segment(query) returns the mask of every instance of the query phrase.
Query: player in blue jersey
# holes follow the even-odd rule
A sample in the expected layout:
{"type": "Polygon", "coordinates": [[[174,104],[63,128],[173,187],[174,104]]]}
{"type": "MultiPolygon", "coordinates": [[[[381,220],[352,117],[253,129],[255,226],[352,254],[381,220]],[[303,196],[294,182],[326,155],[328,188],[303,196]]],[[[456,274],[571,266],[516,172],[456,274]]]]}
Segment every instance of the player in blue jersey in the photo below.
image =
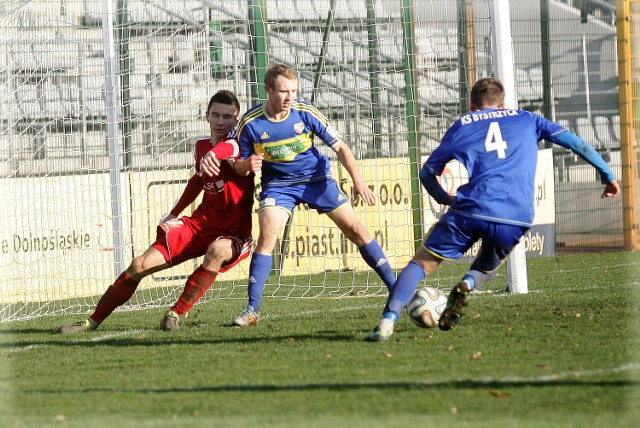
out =
{"type": "Polygon", "coordinates": [[[394,325],[403,309],[411,299],[418,284],[444,260],[460,258],[476,241],[483,240],[479,254],[459,283],[452,289],[445,308],[439,320],[439,328],[444,331],[455,327],[464,313],[467,295],[474,289],[482,287],[493,275],[532,224],[534,215],[534,182],[537,159],[538,141],[544,139],[571,150],[597,169],[605,186],[601,198],[619,196],[620,188],[612,172],[600,155],[588,144],[556,123],[530,112],[504,108],[504,88],[498,80],[484,77],[473,86],[470,97],[471,112],[458,119],[447,131],[441,143],[428,158],[420,172],[420,182],[438,203],[450,206],[447,213],[434,225],[422,246],[400,274],[388,297],[380,324],[371,331],[365,340],[386,342],[393,333],[394,325]],[[457,195],[449,195],[437,181],[447,163],[455,159],[466,167],[469,177],[468,183],[458,188],[457,195]]]}
{"type": "Polygon", "coordinates": [[[333,150],[353,181],[354,195],[370,205],[375,204],[375,197],[358,172],[354,155],[339,133],[322,113],[310,104],[297,101],[298,79],[294,70],[287,66],[280,64],[269,67],[265,75],[265,87],[268,97],[266,102],[255,106],[242,116],[238,128],[241,157],[234,165],[236,172],[242,175],[261,169],[261,187],[259,211],[259,237],[249,266],[248,305],[232,322],[237,326],[257,325],[264,286],[272,266],[272,254],[278,237],[296,205],[304,203],[329,217],[339,228],[346,237],[356,245],[365,261],[382,279],[390,290],[395,282],[395,276],[378,242],[373,239],[359,220],[347,197],[341,191],[331,176],[329,160],[317,150],[313,142],[314,135],[333,150]],[[263,156],[261,165],[255,165],[253,153],[263,156]]]}

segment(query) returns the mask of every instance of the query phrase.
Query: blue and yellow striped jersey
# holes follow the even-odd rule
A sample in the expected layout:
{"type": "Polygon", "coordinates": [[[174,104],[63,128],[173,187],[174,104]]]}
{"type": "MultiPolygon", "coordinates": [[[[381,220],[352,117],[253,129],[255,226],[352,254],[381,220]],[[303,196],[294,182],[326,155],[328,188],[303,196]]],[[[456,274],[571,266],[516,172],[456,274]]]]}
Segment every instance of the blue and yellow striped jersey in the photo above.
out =
{"type": "Polygon", "coordinates": [[[244,114],[238,126],[238,139],[240,147],[240,159],[246,159],[254,153],[264,154],[261,178],[262,185],[270,184],[274,185],[316,181],[330,177],[330,161],[318,151],[313,142],[314,134],[330,147],[336,144],[340,135],[336,129],[330,125],[328,119],[318,110],[310,104],[302,102],[294,102],[287,116],[279,121],[268,115],[265,104],[256,105],[244,114]]]}

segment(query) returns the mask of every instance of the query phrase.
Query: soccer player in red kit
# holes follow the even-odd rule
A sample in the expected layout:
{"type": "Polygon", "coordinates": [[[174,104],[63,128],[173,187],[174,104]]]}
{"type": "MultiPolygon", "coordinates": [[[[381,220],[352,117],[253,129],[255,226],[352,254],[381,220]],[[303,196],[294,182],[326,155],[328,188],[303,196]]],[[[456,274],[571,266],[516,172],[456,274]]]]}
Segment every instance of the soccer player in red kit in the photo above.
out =
{"type": "MultiPolygon", "coordinates": [[[[252,244],[251,228],[254,185],[254,173],[242,177],[235,173],[232,166],[240,152],[235,131],[240,111],[239,103],[233,92],[221,89],[210,100],[207,107],[206,118],[209,124],[211,137],[199,139],[195,146],[195,173],[188,182],[181,196],[171,211],[163,217],[157,228],[157,239],[142,255],[135,257],[130,265],[104,293],[90,317],[77,323],[63,325],[57,331],[63,334],[78,333],[94,330],[117,308],[129,300],[143,277],[204,255],[203,263],[188,277],[183,291],[177,302],[168,310],[161,322],[161,327],[165,332],[180,329],[179,321],[214,282],[219,272],[227,271],[249,255],[252,244]],[[204,189],[203,200],[192,215],[179,218],[180,213],[196,199],[204,189]],[[213,153],[205,163],[201,161],[208,152],[213,153]]],[[[260,164],[259,157],[255,169],[259,169],[260,164]]]]}

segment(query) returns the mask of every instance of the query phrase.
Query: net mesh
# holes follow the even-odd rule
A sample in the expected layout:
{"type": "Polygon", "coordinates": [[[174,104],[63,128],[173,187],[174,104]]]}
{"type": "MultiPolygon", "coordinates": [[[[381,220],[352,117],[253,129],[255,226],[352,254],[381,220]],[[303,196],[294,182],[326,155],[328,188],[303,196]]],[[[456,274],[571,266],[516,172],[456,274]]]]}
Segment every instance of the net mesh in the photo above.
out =
{"type": "MultiPolygon", "coordinates": [[[[159,218],[172,207],[193,171],[192,155],[195,139],[210,132],[202,114],[211,95],[220,89],[234,90],[244,111],[259,101],[260,86],[255,73],[261,58],[290,65],[300,74],[300,99],[314,102],[343,135],[357,157],[363,178],[373,189],[379,203],[370,207],[353,200],[360,218],[381,245],[393,267],[400,270],[413,255],[416,243],[412,213],[419,210],[421,227],[428,227],[441,214],[441,206],[412,189],[410,144],[418,146],[416,163],[421,164],[457,115],[468,108],[468,82],[491,73],[491,29],[487,2],[428,0],[401,1],[361,0],[319,1],[287,0],[118,0],[14,0],[0,4],[0,185],[4,203],[0,207],[0,319],[9,320],[59,313],[87,313],[121,270],[152,243],[159,218]],[[409,109],[408,66],[417,84],[414,109],[409,109]],[[413,143],[407,118],[415,115],[418,128],[413,143]],[[259,51],[260,29],[265,30],[266,51],[259,51]],[[261,11],[265,21],[256,20],[256,10],[261,11]],[[410,22],[404,18],[412,2],[410,22]]],[[[275,252],[274,268],[265,288],[265,297],[295,298],[384,295],[386,287],[328,218],[300,205],[275,252]]],[[[126,309],[169,305],[177,298],[188,275],[201,263],[198,259],[145,278],[126,309]]],[[[539,109],[542,102],[541,69],[528,66],[541,63],[540,55],[517,47],[540,43],[515,34],[519,103],[529,109],[539,109]]],[[[245,298],[248,260],[220,277],[203,299],[245,298]]],[[[330,149],[315,143],[334,162],[333,175],[347,195],[351,195],[350,177],[339,165],[330,149]]],[[[426,280],[430,286],[449,287],[457,278],[440,273],[426,280]]],[[[558,93],[569,77],[559,76],[558,93]]],[[[577,180],[594,185],[595,176],[577,180]]],[[[531,2],[519,1],[518,5],[531,9],[531,2]]],[[[515,17],[530,26],[532,18],[515,17]]]]}

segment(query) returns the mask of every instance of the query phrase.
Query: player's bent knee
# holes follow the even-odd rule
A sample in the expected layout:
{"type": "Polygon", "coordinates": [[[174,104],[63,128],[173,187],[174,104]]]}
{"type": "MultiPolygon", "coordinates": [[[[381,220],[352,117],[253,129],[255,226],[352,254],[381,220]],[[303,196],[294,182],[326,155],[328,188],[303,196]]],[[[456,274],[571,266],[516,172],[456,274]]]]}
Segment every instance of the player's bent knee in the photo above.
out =
{"type": "Polygon", "coordinates": [[[126,270],[131,274],[137,274],[141,273],[145,270],[144,267],[144,256],[136,256],[132,261],[128,269],[126,270]]]}
{"type": "Polygon", "coordinates": [[[217,270],[224,264],[232,260],[235,256],[234,248],[230,240],[219,240],[211,244],[208,248],[203,261],[203,265],[210,270],[217,270]]]}

